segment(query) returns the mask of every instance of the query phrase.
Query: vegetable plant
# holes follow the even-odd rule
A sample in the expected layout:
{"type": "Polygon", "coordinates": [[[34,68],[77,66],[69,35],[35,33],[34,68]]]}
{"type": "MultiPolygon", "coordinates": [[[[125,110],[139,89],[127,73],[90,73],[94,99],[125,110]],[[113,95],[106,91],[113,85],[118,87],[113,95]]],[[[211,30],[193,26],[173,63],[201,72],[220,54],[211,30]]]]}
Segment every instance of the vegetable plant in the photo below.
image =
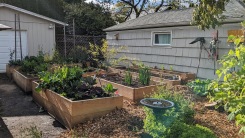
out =
{"type": "Polygon", "coordinates": [[[146,66],[142,66],[144,65],[140,66],[139,71],[139,82],[143,85],[149,85],[150,83],[150,71],[148,67],[146,66]]]}
{"type": "Polygon", "coordinates": [[[173,66],[171,64],[170,69],[172,72],[173,70],[173,66]]]}
{"type": "MultiPolygon", "coordinates": [[[[243,38],[238,36],[229,36],[227,41],[232,41],[234,44],[234,49],[232,49],[218,62],[221,64],[221,68],[219,68],[216,72],[217,76],[218,74],[218,79],[213,81],[212,82],[208,87],[212,90],[209,97],[211,101],[217,101],[219,105],[220,106],[224,106],[225,110],[229,113],[228,118],[230,120],[235,120],[237,125],[241,126],[240,132],[245,132],[245,77],[245,45],[240,41],[244,39],[244,35],[243,38]]],[[[244,20],[242,24],[243,28],[243,31],[245,31],[245,22],[244,20]]]]}
{"type": "Polygon", "coordinates": [[[161,69],[164,70],[165,69],[164,65],[161,65],[161,69]]]}
{"type": "Polygon", "coordinates": [[[124,79],[126,85],[130,85],[128,86],[132,85],[132,75],[130,71],[126,71],[125,77],[125,81],[124,79]]]}
{"type": "Polygon", "coordinates": [[[22,64],[22,60],[19,59],[15,60],[13,58],[15,51],[13,50],[12,52],[10,49],[10,55],[9,53],[10,58],[9,63],[8,62],[9,66],[21,66],[22,64]]]}
{"type": "Polygon", "coordinates": [[[110,95],[113,95],[114,93],[117,89],[114,88],[112,84],[109,83],[107,84],[104,86],[103,85],[103,89],[105,92],[106,93],[110,95]]]}
{"type": "Polygon", "coordinates": [[[197,79],[195,80],[188,83],[187,82],[187,86],[189,86],[195,94],[196,94],[200,96],[206,96],[208,93],[208,86],[211,82],[211,80],[203,80],[197,79]]]}
{"type": "Polygon", "coordinates": [[[111,96],[110,93],[110,88],[106,87],[106,90],[109,90],[105,92],[102,88],[93,86],[96,82],[95,78],[89,77],[82,77],[82,76],[84,72],[81,68],[77,67],[70,67],[64,66],[62,67],[57,69],[53,72],[52,73],[47,71],[39,73],[40,82],[36,89],[39,93],[42,89],[49,89],[59,94],[72,100],[78,100],[95,98],[100,97],[107,97],[111,96]]]}
{"type": "Polygon", "coordinates": [[[48,65],[46,62],[45,64],[44,57],[45,56],[39,55],[37,57],[33,56],[27,57],[26,56],[22,62],[22,64],[20,68],[21,71],[29,74],[37,74],[39,72],[48,70],[47,69],[48,65]]]}

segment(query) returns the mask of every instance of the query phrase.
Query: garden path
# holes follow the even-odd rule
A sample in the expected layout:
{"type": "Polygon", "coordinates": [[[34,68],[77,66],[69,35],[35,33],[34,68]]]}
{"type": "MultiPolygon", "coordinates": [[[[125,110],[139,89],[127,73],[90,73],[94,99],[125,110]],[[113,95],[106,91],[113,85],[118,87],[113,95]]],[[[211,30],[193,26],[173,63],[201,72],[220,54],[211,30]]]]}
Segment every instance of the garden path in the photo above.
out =
{"type": "Polygon", "coordinates": [[[59,137],[59,136],[65,129],[62,125],[45,112],[43,113],[39,113],[39,108],[32,100],[32,96],[28,95],[21,91],[21,89],[16,86],[12,81],[8,80],[5,74],[0,74],[0,138],[12,138],[27,137],[28,133],[33,133],[32,135],[35,133],[41,132],[42,133],[42,137],[46,138],[59,137]]]}

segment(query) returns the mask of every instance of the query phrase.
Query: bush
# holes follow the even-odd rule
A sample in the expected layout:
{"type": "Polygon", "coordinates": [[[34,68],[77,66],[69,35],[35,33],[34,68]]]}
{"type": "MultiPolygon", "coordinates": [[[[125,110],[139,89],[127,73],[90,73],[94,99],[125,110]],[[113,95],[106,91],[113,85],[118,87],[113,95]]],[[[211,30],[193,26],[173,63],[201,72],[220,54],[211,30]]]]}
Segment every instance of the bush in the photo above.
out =
{"type": "Polygon", "coordinates": [[[187,100],[180,94],[175,93],[170,91],[163,87],[159,87],[155,94],[151,97],[155,98],[164,99],[174,102],[175,106],[169,109],[155,110],[146,107],[144,108],[146,115],[146,117],[144,121],[144,128],[148,133],[154,137],[162,137],[166,135],[167,130],[172,124],[174,121],[179,120],[181,122],[192,124],[194,115],[194,111],[191,107],[191,103],[187,100]]]}
{"type": "MultiPolygon", "coordinates": [[[[241,125],[240,133],[244,133],[245,135],[245,90],[244,86],[245,74],[245,47],[244,43],[241,42],[242,38],[243,37],[239,37],[233,36],[232,35],[228,37],[228,42],[232,41],[234,46],[234,49],[232,49],[218,61],[221,65],[221,67],[217,70],[216,71],[218,78],[217,80],[213,80],[209,87],[212,91],[212,92],[209,97],[211,101],[213,101],[217,102],[220,106],[224,106],[224,109],[229,113],[228,118],[230,120],[235,120],[237,125],[241,125]]],[[[242,31],[245,31],[245,22],[244,20],[242,24],[243,28],[242,31]]]]}
{"type": "Polygon", "coordinates": [[[216,137],[212,131],[208,128],[197,124],[195,126],[186,124],[182,122],[176,121],[177,122],[173,123],[171,127],[169,127],[166,137],[167,138],[216,138],[216,137]]]}

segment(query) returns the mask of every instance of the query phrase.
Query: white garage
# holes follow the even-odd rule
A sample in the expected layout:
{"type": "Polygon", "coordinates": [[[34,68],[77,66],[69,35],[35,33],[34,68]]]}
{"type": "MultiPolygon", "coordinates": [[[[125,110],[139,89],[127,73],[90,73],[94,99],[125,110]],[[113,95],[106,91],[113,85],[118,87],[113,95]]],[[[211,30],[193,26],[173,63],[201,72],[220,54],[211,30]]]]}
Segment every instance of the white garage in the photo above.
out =
{"type": "MultiPolygon", "coordinates": [[[[5,67],[8,62],[10,58],[10,50],[15,50],[15,27],[18,30],[20,25],[21,31],[22,49],[23,53],[23,57],[27,55],[28,56],[37,56],[40,50],[46,54],[52,55],[54,51],[56,43],[55,34],[57,28],[62,29],[63,32],[63,26],[67,26],[67,24],[63,22],[29,11],[18,7],[3,3],[0,3],[0,22],[3,26],[2,27],[7,26],[6,30],[0,31],[0,73],[5,72],[5,67]],[[14,25],[17,20],[17,27],[14,25]],[[16,17],[18,17],[17,19],[16,21],[16,17]]],[[[17,31],[17,52],[17,57],[20,58],[19,32],[17,31]]]]}
{"type": "MultiPolygon", "coordinates": [[[[2,73],[6,71],[6,65],[10,59],[10,51],[14,51],[15,49],[15,31],[7,30],[3,31],[0,31],[0,73],[2,73]]],[[[28,52],[27,45],[27,32],[25,31],[21,31],[22,54],[24,58],[26,56],[28,52]]],[[[20,59],[21,55],[20,48],[20,41],[19,32],[17,32],[16,43],[17,41],[16,48],[17,48],[16,51],[17,51],[16,54],[17,59],[20,59]]],[[[14,60],[14,57],[13,58],[14,60]]]]}

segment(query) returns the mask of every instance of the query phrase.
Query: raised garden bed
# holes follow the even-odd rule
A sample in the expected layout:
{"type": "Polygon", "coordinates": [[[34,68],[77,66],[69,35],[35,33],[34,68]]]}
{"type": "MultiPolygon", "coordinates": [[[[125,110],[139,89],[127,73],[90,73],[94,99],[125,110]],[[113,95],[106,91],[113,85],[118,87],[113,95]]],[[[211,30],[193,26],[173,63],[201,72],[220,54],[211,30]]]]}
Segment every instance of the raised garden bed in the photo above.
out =
{"type": "MultiPolygon", "coordinates": [[[[86,77],[96,75],[101,75],[106,74],[106,71],[102,69],[90,68],[92,69],[88,69],[83,75],[83,77],[86,77]]],[[[51,66],[48,70],[48,71],[53,72],[54,70],[59,68],[63,66],[64,65],[55,64],[51,66]]],[[[77,64],[79,63],[75,64],[71,64],[65,65],[65,66],[71,67],[75,66],[80,67],[82,68],[82,64],[77,64]]]]}
{"type": "Polygon", "coordinates": [[[6,73],[9,78],[12,78],[12,75],[14,68],[13,66],[9,66],[9,64],[6,64],[6,73]]]}
{"type": "Polygon", "coordinates": [[[43,107],[62,124],[69,129],[70,129],[76,125],[86,120],[89,120],[106,114],[117,108],[122,108],[123,104],[123,96],[109,97],[92,99],[73,101],[62,96],[50,90],[43,90],[40,92],[38,92],[34,89],[37,87],[38,83],[34,81],[32,83],[33,98],[35,102],[39,105],[43,107]]]}
{"type": "MultiPolygon", "coordinates": [[[[151,74],[154,76],[164,76],[165,74],[172,75],[176,75],[180,76],[181,81],[185,82],[185,83],[189,81],[189,80],[193,80],[197,77],[196,76],[194,73],[185,72],[173,71],[164,69],[164,70],[161,69],[151,68],[151,74]]],[[[119,70],[126,70],[126,67],[120,66],[119,67],[111,68],[109,69],[112,70],[116,69],[119,70]]],[[[131,66],[133,67],[128,68],[132,71],[138,72],[139,68],[137,67],[131,66]]]]}
{"type": "Polygon", "coordinates": [[[139,82],[135,81],[132,85],[133,86],[126,86],[123,82],[123,80],[121,76],[117,74],[118,75],[109,76],[102,78],[98,78],[97,80],[97,84],[95,85],[102,85],[112,84],[114,88],[115,88],[119,89],[117,90],[118,94],[129,100],[133,101],[134,102],[138,102],[142,99],[146,97],[149,97],[157,88],[157,86],[159,86],[156,82],[152,81],[149,86],[144,86],[137,83],[139,82]]]}
{"type": "Polygon", "coordinates": [[[26,93],[30,93],[32,90],[32,82],[33,80],[37,80],[39,78],[37,77],[36,77],[25,75],[17,70],[18,69],[14,69],[13,72],[12,76],[13,78],[13,79],[18,86],[26,93]]]}
{"type": "MultiPolygon", "coordinates": [[[[158,75],[160,74],[152,74],[151,79],[153,81],[165,84],[169,86],[179,85],[181,84],[181,80],[179,75],[164,74],[158,75]]],[[[126,69],[120,68],[122,69],[114,68],[109,68],[110,73],[111,72],[118,73],[124,75],[125,75],[126,69]]],[[[138,73],[136,72],[131,72],[133,77],[137,77],[138,75],[138,73]]],[[[136,71],[138,70],[134,70],[132,71],[136,71]]]]}

